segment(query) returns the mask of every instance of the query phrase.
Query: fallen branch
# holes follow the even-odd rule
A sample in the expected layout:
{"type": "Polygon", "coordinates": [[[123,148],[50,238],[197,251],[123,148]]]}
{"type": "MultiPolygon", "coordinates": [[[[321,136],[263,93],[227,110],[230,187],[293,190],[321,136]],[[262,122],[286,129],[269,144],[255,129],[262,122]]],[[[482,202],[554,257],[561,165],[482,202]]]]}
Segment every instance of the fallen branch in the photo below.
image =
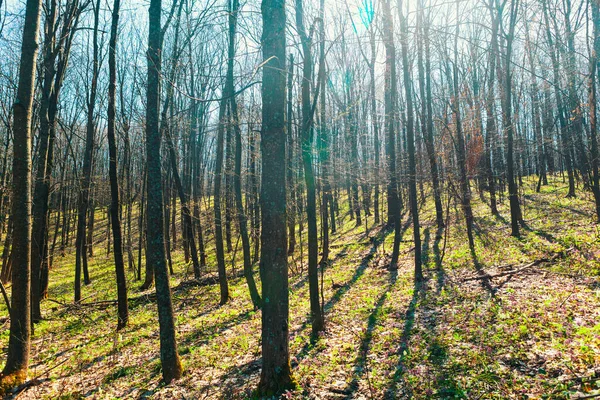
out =
{"type": "Polygon", "coordinates": [[[471,281],[484,279],[485,280],[489,280],[495,278],[507,276],[511,276],[517,274],[526,270],[537,266],[543,263],[550,263],[562,258],[566,257],[567,254],[575,249],[571,247],[565,250],[555,253],[551,258],[542,258],[534,261],[523,266],[519,268],[495,274],[482,273],[479,275],[462,279],[461,282],[471,281]]]}
{"type": "Polygon", "coordinates": [[[461,282],[475,281],[481,279],[485,279],[487,280],[495,278],[499,278],[505,276],[511,276],[537,266],[543,263],[550,263],[562,258],[566,257],[567,253],[569,253],[575,249],[573,247],[569,247],[569,248],[559,252],[555,253],[552,257],[548,258],[541,258],[523,266],[519,268],[508,271],[502,272],[495,274],[491,274],[483,273],[479,275],[466,278],[462,279],[461,282]]]}
{"type": "MultiPolygon", "coordinates": [[[[198,279],[183,281],[171,289],[175,292],[177,292],[188,287],[200,287],[218,284],[218,275],[209,275],[198,279]]],[[[74,303],[66,303],[54,299],[48,298],[48,300],[62,306],[62,307],[75,309],[89,307],[107,307],[119,304],[117,300],[107,300],[83,303],[84,302],[74,303]]],[[[156,297],[155,291],[137,296],[128,298],[128,302],[131,304],[135,304],[141,302],[150,302],[155,301],[156,297]]],[[[228,276],[229,279],[234,278],[239,278],[243,277],[243,271],[238,271],[240,272],[228,276]]]]}
{"type": "Polygon", "coordinates": [[[551,262],[551,259],[543,258],[530,263],[523,266],[515,270],[506,271],[501,273],[494,274],[490,274],[484,273],[480,275],[466,278],[462,279],[462,282],[464,282],[483,279],[487,280],[495,278],[514,275],[539,265],[545,262],[551,262]]]}

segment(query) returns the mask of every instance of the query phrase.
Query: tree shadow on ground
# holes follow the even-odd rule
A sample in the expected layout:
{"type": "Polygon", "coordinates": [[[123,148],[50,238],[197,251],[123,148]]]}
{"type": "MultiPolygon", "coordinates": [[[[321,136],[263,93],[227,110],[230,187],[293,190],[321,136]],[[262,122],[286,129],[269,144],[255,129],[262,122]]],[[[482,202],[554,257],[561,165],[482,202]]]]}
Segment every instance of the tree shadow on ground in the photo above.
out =
{"type": "Polygon", "coordinates": [[[368,318],[367,328],[362,335],[358,354],[355,360],[353,371],[353,379],[342,392],[348,396],[346,398],[351,399],[359,387],[359,382],[363,375],[367,373],[367,379],[371,393],[373,395],[369,372],[370,368],[368,364],[368,353],[370,352],[373,336],[373,331],[379,323],[382,309],[388,294],[396,283],[398,271],[394,270],[390,272],[388,285],[382,292],[377,300],[373,309],[368,318]]]}
{"type": "Polygon", "coordinates": [[[180,354],[187,354],[189,351],[188,345],[198,346],[209,343],[214,336],[219,334],[224,331],[249,320],[255,315],[254,311],[248,310],[240,313],[225,320],[221,320],[214,323],[203,323],[201,327],[186,334],[180,342],[180,354]]]}
{"type": "Polygon", "coordinates": [[[489,293],[491,297],[496,298],[496,289],[492,286],[491,281],[488,275],[484,270],[484,266],[479,259],[473,247],[471,247],[470,250],[473,262],[474,267],[477,273],[480,277],[479,281],[481,286],[489,293]]]}
{"type": "MultiPolygon", "coordinates": [[[[397,280],[398,274],[398,270],[390,270],[388,285],[382,292],[377,300],[373,309],[368,318],[367,328],[362,335],[359,349],[359,353],[356,358],[353,369],[353,379],[341,393],[346,395],[346,399],[351,399],[359,388],[359,383],[362,377],[366,374],[369,387],[372,396],[371,378],[369,373],[370,369],[368,362],[368,355],[371,349],[374,330],[379,323],[382,310],[389,293],[393,288],[397,280]]],[[[410,225],[411,218],[408,218],[407,222],[401,227],[399,239],[401,241],[404,234],[410,225]]]]}
{"type": "MultiPolygon", "coordinates": [[[[353,243],[347,243],[342,246],[342,248],[336,255],[336,256],[329,260],[325,269],[324,268],[324,272],[331,268],[334,264],[334,263],[338,261],[349,254],[347,250],[351,245],[353,243]]],[[[295,291],[300,289],[305,286],[308,281],[308,273],[298,279],[295,283],[291,285],[291,290],[295,291]]]]}
{"type": "MultiPolygon", "coordinates": [[[[423,299],[425,292],[423,283],[415,282],[412,297],[408,305],[404,315],[404,325],[396,355],[398,358],[398,362],[389,387],[385,390],[384,399],[394,399],[398,397],[397,389],[396,386],[404,377],[406,370],[406,357],[409,351],[409,341],[415,322],[415,316],[419,301],[423,299]]],[[[411,397],[411,393],[404,393],[409,398],[411,397]]]]}
{"type": "MultiPolygon", "coordinates": [[[[444,228],[442,227],[437,227],[436,233],[432,248],[433,248],[434,266],[433,270],[435,274],[436,282],[436,292],[440,293],[446,284],[446,273],[442,265],[443,257],[442,251],[445,251],[445,246],[441,251],[440,244],[443,238],[444,228]]],[[[423,264],[426,268],[430,262],[430,246],[429,244],[431,240],[430,228],[429,227],[424,230],[423,234],[422,255],[423,264]]]]}
{"type": "MultiPolygon", "coordinates": [[[[223,388],[223,394],[221,398],[228,399],[235,398],[240,395],[242,388],[246,386],[249,381],[256,380],[260,372],[262,364],[262,357],[248,361],[240,365],[236,365],[229,368],[224,374],[219,377],[217,386],[223,388]]],[[[201,392],[205,392],[215,385],[211,384],[211,385],[201,389],[201,392]]],[[[206,393],[206,397],[210,396],[210,393],[206,393]]]]}
{"type": "Polygon", "coordinates": [[[508,222],[506,218],[504,217],[498,212],[493,214],[494,218],[498,220],[499,221],[504,224],[508,224],[508,222]]]}
{"type": "Polygon", "coordinates": [[[540,208],[545,207],[545,209],[549,209],[558,208],[572,213],[591,218],[594,214],[571,207],[558,204],[553,204],[546,200],[542,198],[535,198],[531,195],[527,194],[523,196],[523,197],[531,201],[531,203],[535,205],[535,209],[539,210],[540,208]]]}
{"type": "MultiPolygon", "coordinates": [[[[350,280],[337,289],[330,299],[323,305],[323,311],[325,314],[333,308],[351,288],[364,274],[367,268],[377,252],[380,246],[384,241],[387,235],[392,232],[388,229],[381,229],[372,239],[372,243],[368,252],[364,255],[350,280]]],[[[296,360],[299,361],[306,357],[310,351],[314,346],[314,341],[312,340],[305,344],[296,356],[296,360]]],[[[311,319],[307,319],[295,332],[295,334],[301,332],[307,328],[311,319]]]]}
{"type": "Polygon", "coordinates": [[[535,229],[530,226],[526,223],[522,221],[521,225],[523,229],[553,244],[559,244],[565,246],[565,244],[562,240],[558,239],[550,233],[542,231],[538,229],[535,229]]]}

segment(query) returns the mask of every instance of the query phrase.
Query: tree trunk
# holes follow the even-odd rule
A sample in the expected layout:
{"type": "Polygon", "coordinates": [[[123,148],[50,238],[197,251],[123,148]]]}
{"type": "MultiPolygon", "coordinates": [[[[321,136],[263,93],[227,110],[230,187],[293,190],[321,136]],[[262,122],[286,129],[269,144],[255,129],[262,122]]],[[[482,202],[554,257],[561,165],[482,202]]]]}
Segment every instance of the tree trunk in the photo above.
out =
{"type": "Polygon", "coordinates": [[[596,1],[591,2],[593,26],[593,48],[591,52],[589,85],[590,101],[590,129],[592,180],[592,188],[595,200],[596,216],[597,221],[600,222],[600,182],[598,144],[597,109],[597,74],[600,73],[600,59],[598,55],[600,52],[600,6],[596,1]]]}
{"type": "Polygon", "coordinates": [[[497,130],[496,119],[494,113],[495,96],[494,92],[496,65],[496,59],[498,52],[498,35],[499,23],[493,0],[490,0],[489,9],[492,22],[492,27],[490,47],[488,74],[488,80],[487,96],[485,105],[486,113],[485,152],[485,164],[487,181],[490,198],[490,208],[493,215],[500,215],[497,208],[496,187],[494,176],[492,156],[492,151],[497,135],[497,130]]]}
{"type": "Polygon", "coordinates": [[[147,213],[153,217],[147,219],[147,247],[146,262],[154,267],[160,336],[160,356],[163,380],[168,384],[174,379],[180,379],[182,372],[182,368],[177,351],[171,293],[164,246],[164,211],[160,148],[161,140],[158,117],[159,113],[162,40],[163,33],[161,29],[161,0],[151,0],[149,14],[149,32],[147,58],[148,66],[148,75],[146,129],[147,185],[147,213]]]}
{"type": "Polygon", "coordinates": [[[81,273],[83,267],[84,273],[84,284],[90,284],[89,276],[86,272],[87,268],[86,235],[86,224],[90,193],[95,130],[94,112],[95,108],[99,70],[98,26],[99,24],[100,0],[96,0],[94,7],[93,57],[93,66],[91,86],[88,101],[87,119],[85,149],[83,165],[83,175],[78,197],[78,207],[76,245],[75,291],[74,296],[75,303],[81,301],[81,273]]]}
{"type": "Polygon", "coordinates": [[[429,161],[430,166],[436,214],[437,229],[441,229],[444,225],[443,211],[442,204],[437,161],[437,157],[434,146],[432,105],[431,84],[431,73],[429,47],[429,21],[423,21],[424,17],[424,11],[420,9],[417,15],[418,21],[417,26],[425,25],[422,32],[418,32],[418,72],[421,101],[421,128],[429,161]],[[426,52],[425,67],[423,61],[423,43],[425,41],[426,52]]]}
{"type": "Polygon", "coordinates": [[[261,147],[262,155],[261,218],[262,222],[260,271],[262,283],[262,297],[264,301],[262,315],[262,369],[258,391],[260,395],[269,396],[278,394],[295,385],[291,371],[289,349],[289,299],[286,226],[286,199],[285,168],[280,167],[285,164],[285,73],[286,27],[285,0],[262,0],[261,8],[263,25],[262,42],[263,61],[267,63],[262,68],[263,75],[261,92],[262,98],[262,134],[261,147]]]}
{"type": "Polygon", "coordinates": [[[301,123],[302,157],[307,194],[307,204],[306,208],[308,229],[308,274],[312,332],[313,336],[324,330],[324,319],[319,298],[318,257],[318,240],[315,178],[312,153],[312,137],[314,109],[311,103],[310,93],[313,67],[312,62],[312,39],[306,31],[304,24],[303,0],[296,0],[296,24],[301,40],[303,52],[303,71],[301,87],[302,119],[301,123]]]}
{"type": "Polygon", "coordinates": [[[128,310],[127,289],[125,269],[123,254],[123,248],[120,213],[120,197],[118,179],[117,173],[118,169],[117,163],[116,124],[115,118],[116,114],[116,58],[120,0],[114,0],[112,14],[112,20],[109,45],[109,77],[108,100],[108,120],[107,133],[109,149],[109,174],[111,195],[110,214],[114,245],[113,253],[114,257],[117,286],[118,312],[117,330],[124,328],[128,322],[128,310]]]}
{"type": "Polygon", "coordinates": [[[514,158],[514,124],[512,114],[512,87],[511,64],[512,46],[516,21],[518,0],[511,0],[511,7],[509,31],[506,40],[506,48],[505,53],[503,103],[503,124],[507,134],[507,148],[506,153],[510,211],[511,217],[511,235],[519,238],[519,224],[521,220],[521,214],[518,196],[518,191],[514,169],[515,165],[514,158]]]}
{"type": "Polygon", "coordinates": [[[421,253],[421,245],[419,215],[419,211],[417,195],[416,178],[415,144],[414,129],[414,118],[412,92],[412,80],[410,74],[410,67],[408,59],[408,25],[403,10],[403,0],[398,0],[398,11],[400,15],[401,45],[404,84],[405,90],[407,113],[406,135],[409,159],[408,162],[409,184],[409,200],[413,225],[414,251],[415,281],[419,282],[423,280],[421,253]]]}
{"type": "Polygon", "coordinates": [[[388,167],[388,184],[387,188],[388,220],[387,224],[394,227],[395,234],[390,266],[390,269],[397,269],[397,265],[401,232],[401,221],[396,169],[396,134],[395,130],[397,119],[397,111],[396,107],[397,97],[396,66],[396,54],[393,33],[393,19],[391,13],[389,0],[382,1],[383,17],[383,38],[386,51],[384,85],[385,128],[387,140],[386,145],[386,156],[388,167]]]}
{"type": "Polygon", "coordinates": [[[288,237],[289,235],[288,255],[293,255],[295,250],[296,240],[295,229],[296,223],[296,213],[295,200],[296,196],[295,189],[296,183],[294,177],[294,138],[292,126],[293,120],[293,82],[294,60],[294,55],[290,53],[289,60],[289,65],[287,79],[287,136],[287,171],[288,203],[288,237]]]}
{"type": "Polygon", "coordinates": [[[575,197],[575,181],[572,161],[570,149],[571,147],[571,143],[569,139],[568,130],[560,84],[561,79],[559,69],[559,61],[550,29],[550,26],[546,2],[542,2],[544,15],[546,36],[548,43],[552,63],[553,75],[554,80],[553,84],[558,110],[557,109],[560,125],[560,133],[562,148],[562,154],[567,172],[569,184],[569,188],[567,197],[575,197]]]}
{"type": "Polygon", "coordinates": [[[31,326],[30,303],[31,218],[31,142],[32,106],[35,87],[35,76],[38,44],[37,40],[40,22],[41,0],[27,0],[26,5],[17,94],[13,109],[13,177],[12,182],[13,196],[12,200],[13,236],[12,256],[13,260],[10,326],[7,359],[5,366],[0,376],[1,387],[8,389],[21,384],[27,377],[29,358],[31,326]]]}
{"type": "MultiPolygon", "coordinates": [[[[235,44],[230,36],[228,46],[228,60],[225,86],[223,92],[223,97],[220,102],[219,111],[219,123],[217,133],[217,142],[213,200],[215,219],[215,234],[219,281],[220,283],[220,304],[225,304],[230,298],[226,272],[224,248],[223,243],[222,210],[221,201],[222,195],[221,191],[225,139],[224,137],[226,126],[226,111],[229,98],[228,97],[233,95],[233,57],[235,44]]],[[[227,187],[225,191],[227,193],[227,187]]]]}

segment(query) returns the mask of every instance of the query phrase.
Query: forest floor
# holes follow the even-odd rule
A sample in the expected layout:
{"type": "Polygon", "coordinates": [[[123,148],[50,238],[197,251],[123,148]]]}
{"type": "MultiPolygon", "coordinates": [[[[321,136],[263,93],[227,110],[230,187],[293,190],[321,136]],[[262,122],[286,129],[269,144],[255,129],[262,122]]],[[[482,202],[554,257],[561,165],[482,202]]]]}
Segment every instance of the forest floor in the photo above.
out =
{"type": "MultiPolygon", "coordinates": [[[[558,177],[549,185],[536,195],[533,180],[524,182],[523,209],[526,226],[520,239],[510,237],[508,200],[499,205],[502,217],[491,216],[488,207],[474,194],[477,270],[468,247],[460,205],[449,204],[448,228],[442,232],[437,231],[431,202],[421,205],[423,252],[426,282],[416,286],[413,280],[413,241],[409,214],[404,214],[399,270],[387,269],[394,234],[372,224],[372,216],[360,228],[344,213],[337,233],[332,236],[331,265],[324,271],[324,303],[328,330],[314,343],[310,341],[307,271],[301,265],[300,249],[290,260],[290,350],[298,391],[285,394],[286,398],[338,399],[465,398],[471,399],[588,398],[600,393],[600,227],[594,222],[591,198],[565,199],[566,187],[558,177]],[[480,279],[481,274],[490,274],[490,279],[480,279]]],[[[260,375],[260,312],[254,312],[243,278],[230,279],[231,301],[220,307],[217,285],[195,286],[191,281],[191,266],[184,263],[182,250],[174,252],[173,294],[180,353],[185,370],[183,378],[167,386],[160,384],[159,344],[156,307],[152,299],[153,290],[139,292],[140,284],[129,271],[130,323],[126,330],[116,333],[116,306],[101,301],[116,299],[112,254],[106,255],[106,240],[99,237],[90,266],[92,284],[83,287],[83,306],[72,305],[74,266],[73,254],[57,258],[51,271],[49,300],[43,302],[44,321],[36,326],[32,347],[31,382],[11,397],[22,399],[109,399],[116,398],[239,399],[251,397],[260,375]]],[[[6,347],[9,321],[3,316],[1,342],[6,347]]],[[[106,229],[106,221],[97,221],[97,233],[106,229]]],[[[209,248],[209,265],[214,265],[213,251],[209,248]]],[[[6,316],[6,308],[0,306],[0,315],[6,316]]],[[[231,252],[227,255],[232,276],[231,252]]],[[[236,262],[242,262],[239,249],[236,262]]]]}

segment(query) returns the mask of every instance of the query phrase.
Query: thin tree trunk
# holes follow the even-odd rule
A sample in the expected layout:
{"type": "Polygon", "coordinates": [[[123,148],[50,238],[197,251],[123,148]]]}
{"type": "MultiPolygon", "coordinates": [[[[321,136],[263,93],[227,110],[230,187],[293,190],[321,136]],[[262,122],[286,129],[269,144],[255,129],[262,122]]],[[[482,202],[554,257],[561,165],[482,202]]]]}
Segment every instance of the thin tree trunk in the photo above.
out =
{"type": "Polygon", "coordinates": [[[421,3],[420,8],[417,15],[419,27],[425,25],[422,31],[417,33],[418,39],[418,72],[421,101],[421,129],[425,144],[429,160],[433,190],[437,225],[439,230],[444,226],[444,222],[438,169],[436,152],[434,147],[433,128],[432,102],[431,89],[431,75],[429,51],[429,21],[424,21],[424,14],[421,3]],[[423,61],[423,42],[425,42],[426,54],[425,67],[423,61]]]}
{"type": "Polygon", "coordinates": [[[598,140],[597,113],[597,76],[600,72],[600,59],[598,55],[600,52],[600,7],[597,2],[591,1],[592,16],[593,24],[593,48],[591,52],[590,67],[589,86],[590,101],[589,99],[590,109],[591,160],[592,174],[592,189],[594,195],[597,221],[600,222],[600,182],[599,163],[598,140]]]}
{"type": "Polygon", "coordinates": [[[423,280],[421,253],[421,245],[419,215],[416,181],[415,141],[414,132],[414,118],[412,92],[412,80],[410,74],[410,67],[408,59],[408,26],[403,9],[403,0],[398,0],[398,11],[400,15],[401,45],[403,72],[407,111],[407,121],[406,130],[408,153],[409,158],[408,162],[409,184],[409,198],[413,227],[414,251],[415,281],[419,282],[423,280]]]}
{"type": "Polygon", "coordinates": [[[563,147],[562,154],[564,161],[565,167],[567,171],[569,186],[567,197],[575,197],[575,181],[572,160],[570,150],[571,146],[568,134],[568,128],[564,110],[563,98],[561,93],[560,82],[559,61],[550,29],[550,26],[546,2],[542,2],[544,15],[546,36],[548,43],[552,63],[553,75],[554,80],[553,85],[557,104],[559,121],[560,123],[560,131],[561,143],[563,147]]]}
{"type": "Polygon", "coordinates": [[[296,221],[295,193],[294,166],[294,138],[292,126],[293,114],[293,84],[294,56],[292,52],[289,57],[289,65],[287,79],[287,129],[286,133],[287,141],[287,183],[288,189],[288,234],[289,238],[288,255],[292,255],[295,251],[296,239],[295,231],[296,221]]]}
{"type": "Polygon", "coordinates": [[[118,179],[117,173],[118,169],[117,162],[116,123],[115,119],[116,113],[116,58],[120,0],[114,0],[112,14],[112,20],[109,47],[109,77],[108,100],[108,120],[107,131],[109,150],[109,168],[111,197],[110,212],[112,229],[114,241],[114,255],[117,286],[118,310],[118,315],[117,330],[124,328],[128,322],[128,309],[127,290],[125,268],[123,254],[123,249],[120,214],[120,197],[118,179]]]}
{"type": "MultiPolygon", "coordinates": [[[[318,258],[318,240],[315,179],[312,154],[312,137],[314,108],[311,103],[310,92],[313,68],[312,61],[312,34],[306,32],[304,24],[303,0],[296,0],[296,24],[301,40],[303,52],[303,72],[301,85],[302,118],[301,127],[302,149],[302,157],[307,194],[307,204],[306,208],[308,229],[308,274],[312,332],[314,336],[325,329],[324,318],[319,299],[318,258]]],[[[319,96],[317,91],[315,97],[319,96]]]]}
{"type": "Polygon", "coordinates": [[[393,226],[395,231],[394,241],[390,265],[390,269],[397,269],[397,265],[401,232],[401,222],[396,169],[396,134],[395,130],[397,119],[397,112],[396,105],[397,99],[396,64],[396,54],[393,33],[393,19],[391,13],[389,0],[382,1],[383,15],[383,38],[386,51],[384,84],[385,127],[387,140],[386,145],[386,155],[388,167],[388,183],[387,192],[388,214],[388,226],[393,226]]]}
{"type": "Polygon", "coordinates": [[[89,276],[86,272],[87,268],[86,235],[86,224],[90,194],[91,178],[92,170],[95,129],[94,114],[96,100],[99,69],[99,60],[98,31],[100,7],[100,0],[96,0],[94,7],[93,57],[93,66],[91,86],[88,100],[87,121],[85,147],[83,166],[83,175],[78,197],[78,204],[76,248],[75,284],[74,297],[75,302],[81,301],[81,273],[83,267],[84,273],[84,284],[90,284],[89,276]]]}
{"type": "Polygon", "coordinates": [[[514,169],[515,164],[514,159],[514,124],[512,114],[512,87],[511,64],[512,46],[516,19],[518,0],[511,0],[511,9],[509,31],[506,40],[506,47],[504,71],[503,110],[503,124],[507,134],[507,148],[506,152],[507,166],[507,173],[511,219],[511,232],[512,236],[519,237],[519,225],[521,218],[521,214],[518,196],[518,191],[514,169]]]}

